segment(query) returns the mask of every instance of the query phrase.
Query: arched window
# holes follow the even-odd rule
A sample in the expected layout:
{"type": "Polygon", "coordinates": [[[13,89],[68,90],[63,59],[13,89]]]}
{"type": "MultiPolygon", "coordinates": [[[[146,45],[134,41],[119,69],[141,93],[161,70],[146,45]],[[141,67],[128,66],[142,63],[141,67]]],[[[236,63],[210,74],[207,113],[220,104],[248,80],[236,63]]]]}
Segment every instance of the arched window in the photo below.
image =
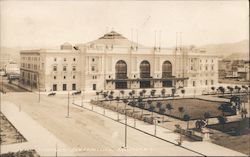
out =
{"type": "Polygon", "coordinates": [[[172,76],[172,65],[169,61],[165,61],[162,66],[162,78],[167,78],[172,76]]]}
{"type": "Polygon", "coordinates": [[[121,60],[119,60],[116,64],[115,68],[116,72],[116,79],[126,79],[127,77],[127,65],[125,61],[121,60]]]}
{"type": "Polygon", "coordinates": [[[140,67],[140,77],[143,78],[150,78],[150,63],[147,61],[145,60],[141,62],[140,67]]]}

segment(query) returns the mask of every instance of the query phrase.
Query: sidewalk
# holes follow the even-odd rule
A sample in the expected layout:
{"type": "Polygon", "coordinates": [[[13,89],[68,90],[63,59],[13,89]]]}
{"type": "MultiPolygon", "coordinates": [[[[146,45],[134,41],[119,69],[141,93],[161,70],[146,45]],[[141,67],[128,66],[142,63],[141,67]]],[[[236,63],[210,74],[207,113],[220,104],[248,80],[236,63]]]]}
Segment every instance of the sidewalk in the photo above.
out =
{"type": "Polygon", "coordinates": [[[21,149],[35,149],[40,156],[55,156],[57,152],[58,157],[59,156],[75,156],[71,149],[47,130],[44,128],[22,111],[20,112],[18,107],[11,103],[6,101],[2,101],[2,105],[1,110],[2,112],[6,117],[16,128],[27,140],[28,142],[20,144],[21,145],[11,145],[1,146],[2,150],[1,148],[2,153],[13,151],[17,151],[21,149]]]}
{"type": "MultiPolygon", "coordinates": [[[[208,142],[194,142],[184,141],[182,145],[184,148],[188,149],[205,156],[214,156],[218,155],[223,156],[246,156],[246,155],[239,152],[234,151],[224,147],[219,146],[215,144],[208,142]]],[[[155,125],[151,125],[146,123],[142,121],[136,120],[136,126],[134,126],[135,122],[134,119],[128,116],[127,119],[127,125],[133,128],[141,131],[147,134],[154,136],[155,132],[155,125]]],[[[163,128],[157,125],[156,128],[156,137],[171,143],[176,144],[179,137],[179,134],[175,133],[172,131],[165,128],[163,128]]],[[[102,107],[97,106],[93,106],[89,103],[87,102],[86,102],[81,106],[81,101],[75,101],[75,105],[79,106],[92,111],[92,107],[93,107],[93,112],[103,115],[104,111],[102,107]]],[[[105,116],[114,120],[117,121],[117,112],[112,111],[107,109],[105,109],[105,116]]],[[[123,124],[125,123],[125,116],[121,114],[119,114],[119,122],[123,124]]]]}

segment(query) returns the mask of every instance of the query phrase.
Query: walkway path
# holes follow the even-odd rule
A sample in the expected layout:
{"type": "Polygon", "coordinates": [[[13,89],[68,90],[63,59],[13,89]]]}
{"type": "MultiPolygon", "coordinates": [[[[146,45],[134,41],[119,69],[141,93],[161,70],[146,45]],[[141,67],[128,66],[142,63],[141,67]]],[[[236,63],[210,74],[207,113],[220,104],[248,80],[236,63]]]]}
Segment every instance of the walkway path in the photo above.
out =
{"type": "Polygon", "coordinates": [[[6,153],[10,151],[17,152],[15,151],[26,149],[35,149],[40,156],[55,156],[56,154],[56,147],[57,149],[57,155],[60,156],[70,156],[74,155],[70,150],[68,146],[64,144],[61,140],[58,139],[52,134],[47,130],[41,126],[35,121],[29,117],[25,112],[19,111],[19,108],[15,105],[11,103],[6,101],[2,101],[2,105],[1,110],[2,112],[6,117],[16,128],[27,140],[28,142],[17,144],[1,146],[1,153],[6,153]]]}
{"type": "MultiPolygon", "coordinates": [[[[209,142],[194,142],[184,141],[182,145],[185,148],[206,156],[213,156],[217,155],[224,156],[245,156],[247,155],[226,148],[209,142]]],[[[155,125],[151,125],[141,121],[136,120],[136,126],[134,126],[134,119],[130,117],[127,117],[127,122],[128,126],[139,130],[145,133],[149,134],[153,136],[155,135],[155,125]]],[[[156,126],[156,137],[169,142],[172,143],[177,144],[177,140],[179,139],[179,134],[175,133],[172,131],[162,127],[156,126]]],[[[104,112],[103,108],[98,106],[94,106],[87,102],[86,102],[81,106],[81,101],[75,101],[75,105],[79,106],[89,110],[92,110],[92,106],[93,108],[93,112],[95,112],[99,114],[103,114],[104,112]]],[[[117,112],[112,111],[107,109],[105,109],[105,116],[114,120],[117,120],[117,112]]],[[[125,123],[125,116],[120,114],[119,117],[120,118],[119,122],[123,124],[125,123]]]]}

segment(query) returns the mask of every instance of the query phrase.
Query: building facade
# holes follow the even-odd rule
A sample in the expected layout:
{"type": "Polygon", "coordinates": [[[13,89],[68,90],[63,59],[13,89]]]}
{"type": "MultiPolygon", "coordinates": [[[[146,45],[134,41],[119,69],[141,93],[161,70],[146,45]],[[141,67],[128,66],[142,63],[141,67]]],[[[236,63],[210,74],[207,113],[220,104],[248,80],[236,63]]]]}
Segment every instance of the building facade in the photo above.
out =
{"type": "Polygon", "coordinates": [[[67,43],[63,44],[60,50],[27,50],[21,51],[21,78],[20,83],[28,85],[32,84],[36,89],[39,86],[41,90],[48,91],[63,91],[72,90],[93,91],[123,89],[157,88],[190,87],[206,87],[215,86],[218,82],[218,59],[216,56],[207,54],[199,51],[187,48],[181,47],[171,49],[158,47],[146,47],[127,39],[120,34],[113,31],[108,33],[96,40],[85,44],[76,44],[74,47],[67,43]]]}

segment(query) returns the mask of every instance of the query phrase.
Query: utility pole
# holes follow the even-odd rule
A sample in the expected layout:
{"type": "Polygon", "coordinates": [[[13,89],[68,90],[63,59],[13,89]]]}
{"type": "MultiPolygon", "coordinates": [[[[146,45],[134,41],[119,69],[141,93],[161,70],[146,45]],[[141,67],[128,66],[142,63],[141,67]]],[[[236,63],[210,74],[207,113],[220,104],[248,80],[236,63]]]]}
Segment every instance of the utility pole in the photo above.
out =
{"type": "Polygon", "coordinates": [[[39,79],[39,72],[38,74],[38,85],[39,97],[38,101],[40,104],[40,79],[39,81],[40,77],[39,79]]]}

